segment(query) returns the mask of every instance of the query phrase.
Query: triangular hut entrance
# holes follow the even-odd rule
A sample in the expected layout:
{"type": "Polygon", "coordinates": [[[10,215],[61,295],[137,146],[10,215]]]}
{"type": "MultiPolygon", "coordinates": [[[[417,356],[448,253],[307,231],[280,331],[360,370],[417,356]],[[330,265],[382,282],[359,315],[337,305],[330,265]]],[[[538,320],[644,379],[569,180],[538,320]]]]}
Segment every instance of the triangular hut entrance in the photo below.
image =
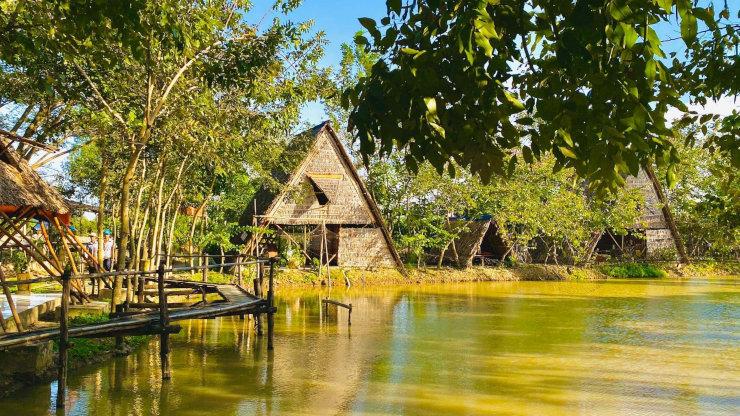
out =
{"type": "MultiPolygon", "coordinates": [[[[334,265],[342,267],[396,267],[403,272],[403,266],[377,206],[362,181],[345,149],[327,121],[295,137],[280,157],[277,170],[272,172],[272,176],[279,183],[277,187],[262,187],[246,209],[241,221],[242,225],[253,225],[272,228],[299,250],[306,260],[319,259],[321,265],[334,265]]],[[[245,233],[240,239],[247,244],[247,251],[253,254],[260,254],[263,236],[245,233]]]]}
{"type": "Polygon", "coordinates": [[[501,262],[510,251],[508,246],[501,236],[495,222],[487,215],[475,220],[450,219],[448,228],[458,236],[440,253],[442,257],[442,263],[451,263],[460,268],[466,268],[472,266],[477,258],[482,265],[501,262]]]}
{"type": "MultiPolygon", "coordinates": [[[[0,250],[7,250],[11,247],[22,250],[52,277],[60,277],[63,272],[62,260],[66,257],[74,272],[78,273],[75,262],[71,260],[73,251],[77,251],[93,267],[97,267],[96,263],[69,228],[70,210],[60,194],[40,177],[12,147],[13,141],[21,141],[29,145],[36,145],[28,140],[0,130],[0,250]],[[24,230],[32,228],[26,226],[33,222],[38,222],[43,241],[39,244],[24,230]],[[58,236],[62,250],[60,255],[49,237],[50,229],[54,229],[58,236]]],[[[79,302],[89,301],[89,297],[85,293],[83,283],[74,280],[72,286],[72,295],[79,302]]],[[[13,302],[7,286],[2,286],[11,308],[13,302]]],[[[5,277],[0,268],[0,278],[4,283],[5,277]]],[[[16,318],[16,328],[22,330],[20,324],[16,318]]],[[[0,316],[0,324],[5,324],[0,316]]]]}
{"type": "Polygon", "coordinates": [[[629,254],[638,257],[650,258],[658,255],[661,251],[675,247],[675,240],[666,220],[658,194],[650,179],[644,169],[640,169],[637,177],[630,176],[626,180],[626,187],[634,189],[638,189],[643,196],[644,202],[641,215],[638,222],[630,233],[624,236],[617,236],[607,230],[600,238],[596,246],[596,252],[601,253],[617,255],[629,254]]]}

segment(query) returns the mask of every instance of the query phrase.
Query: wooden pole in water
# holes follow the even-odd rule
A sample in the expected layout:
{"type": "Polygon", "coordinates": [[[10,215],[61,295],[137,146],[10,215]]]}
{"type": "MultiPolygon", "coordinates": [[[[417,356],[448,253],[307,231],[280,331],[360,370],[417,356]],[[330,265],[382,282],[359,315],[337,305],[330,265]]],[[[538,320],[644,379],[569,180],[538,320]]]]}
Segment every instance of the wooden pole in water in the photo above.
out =
{"type": "MultiPolygon", "coordinates": [[[[262,336],[261,314],[258,312],[254,314],[255,320],[255,327],[258,336],[262,336]]],[[[254,293],[256,297],[261,297],[260,279],[256,278],[253,281],[254,289],[254,293]]]]}
{"type": "Polygon", "coordinates": [[[58,368],[58,384],[56,406],[59,409],[63,409],[65,405],[67,374],[67,368],[69,341],[68,315],[70,296],[70,278],[71,272],[68,267],[61,276],[62,284],[62,298],[60,310],[60,330],[59,345],[58,368]]]}
{"type": "Polygon", "coordinates": [[[273,310],[274,298],[274,272],[276,260],[275,258],[270,258],[270,266],[268,286],[267,299],[268,311],[267,318],[268,346],[268,350],[273,350],[274,321],[274,314],[273,310]]]}
{"type": "Polygon", "coordinates": [[[239,253],[236,258],[237,262],[236,268],[237,280],[237,284],[238,286],[242,286],[242,282],[241,263],[241,253],[239,253]]]}
{"type": "Polygon", "coordinates": [[[17,332],[23,332],[23,327],[19,316],[15,307],[9,287],[5,285],[6,279],[1,267],[0,268],[0,282],[3,286],[3,290],[9,307],[15,323],[17,332]]]}
{"type": "Polygon", "coordinates": [[[167,306],[167,300],[164,288],[165,266],[164,261],[161,261],[157,270],[158,282],[159,308],[160,327],[161,331],[160,336],[160,356],[162,376],[162,380],[169,380],[171,377],[169,365],[169,335],[167,328],[169,322],[167,306]]]}
{"type": "Polygon", "coordinates": [[[204,253],[201,258],[201,265],[203,266],[202,273],[202,281],[203,283],[207,283],[208,277],[208,258],[204,253]]]}

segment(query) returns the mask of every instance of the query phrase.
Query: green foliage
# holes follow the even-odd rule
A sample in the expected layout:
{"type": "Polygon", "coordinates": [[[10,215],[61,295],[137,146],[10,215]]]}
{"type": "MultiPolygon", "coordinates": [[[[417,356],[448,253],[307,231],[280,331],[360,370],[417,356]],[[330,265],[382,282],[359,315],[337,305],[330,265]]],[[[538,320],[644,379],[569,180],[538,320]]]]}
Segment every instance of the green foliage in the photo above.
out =
{"type": "MultiPolygon", "coordinates": [[[[696,258],[737,259],[740,254],[740,178],[730,159],[731,155],[713,150],[708,144],[712,138],[705,138],[693,140],[677,141],[676,146],[681,161],[676,170],[676,186],[666,191],[681,235],[686,245],[690,256],[696,258]]],[[[694,135],[686,134],[687,138],[694,135]]]]}
{"type": "MultiPolygon", "coordinates": [[[[729,9],[724,9],[716,21],[713,7],[693,6],[690,1],[614,0],[555,2],[548,0],[502,0],[498,1],[424,0],[405,3],[387,0],[388,15],[379,23],[367,18],[360,20],[371,37],[356,36],[357,45],[378,56],[369,73],[344,92],[344,105],[350,110],[349,125],[359,140],[362,155],[388,155],[400,149],[410,170],[415,171],[427,160],[440,172],[451,165],[464,167],[487,181],[494,175],[505,176],[519,163],[518,150],[528,163],[550,152],[555,158],[554,171],[570,166],[594,188],[612,190],[624,184],[624,174],[637,175],[640,166],[655,160],[662,165],[673,165],[679,160],[670,140],[674,135],[665,118],[669,107],[688,112],[680,97],[686,92],[697,101],[737,92],[736,51],[739,42],[734,23],[718,24],[718,20],[729,19],[729,9]],[[673,24],[674,11],[686,49],[685,60],[669,60],[655,28],[673,24]],[[708,27],[709,39],[697,41],[699,21],[708,27]],[[711,85],[706,85],[704,69],[710,73],[711,85]]],[[[737,116],[719,141],[723,150],[737,154],[737,116]]],[[[687,120],[698,119],[687,113],[687,120]]]]}
{"type": "Polygon", "coordinates": [[[660,278],[667,277],[668,274],[663,270],[653,265],[641,263],[620,263],[622,264],[606,265],[601,267],[601,272],[611,277],[624,278],[660,278]]]}
{"type": "Polygon", "coordinates": [[[27,255],[23,251],[19,250],[0,250],[0,263],[8,263],[12,265],[13,269],[16,273],[22,273],[28,271],[30,261],[27,255]]]}

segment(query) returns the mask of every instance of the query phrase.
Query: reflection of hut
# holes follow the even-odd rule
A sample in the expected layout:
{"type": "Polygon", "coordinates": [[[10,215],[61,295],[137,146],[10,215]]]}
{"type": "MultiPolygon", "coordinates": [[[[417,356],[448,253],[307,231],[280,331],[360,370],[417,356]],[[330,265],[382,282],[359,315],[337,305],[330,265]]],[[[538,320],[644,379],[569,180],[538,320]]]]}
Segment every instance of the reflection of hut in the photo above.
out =
{"type": "MultiPolygon", "coordinates": [[[[267,186],[260,189],[245,210],[241,223],[271,228],[297,248],[306,260],[320,259],[320,264],[354,267],[403,267],[390,235],[384,224],[380,211],[359,176],[348,154],[327,121],[296,136],[282,154],[272,175],[279,184],[278,190],[267,186]]],[[[258,252],[262,235],[245,233],[240,240],[247,243],[249,252],[258,252]]]]}
{"type": "Polygon", "coordinates": [[[471,266],[477,258],[482,263],[502,261],[509,252],[509,246],[500,235],[496,224],[488,215],[475,220],[454,219],[450,221],[448,228],[457,236],[446,249],[442,251],[443,261],[454,264],[462,268],[471,266]]]}
{"type": "MultiPolygon", "coordinates": [[[[63,271],[62,259],[66,256],[74,272],[78,273],[75,262],[71,260],[73,251],[78,251],[92,266],[96,266],[95,261],[89,254],[69,228],[70,216],[70,209],[57,190],[44,181],[12,147],[12,141],[21,141],[28,145],[36,145],[31,141],[0,130],[0,250],[13,246],[21,249],[51,276],[60,277],[63,271]],[[36,222],[43,239],[42,244],[36,244],[25,230],[33,228],[27,226],[36,222]],[[49,227],[55,229],[59,236],[60,244],[63,249],[63,256],[59,256],[49,236],[49,227]]],[[[76,281],[73,285],[73,296],[80,301],[87,300],[83,287],[76,281]]]]}
{"type": "Polygon", "coordinates": [[[602,253],[623,254],[627,253],[641,257],[652,257],[664,250],[671,249],[675,246],[675,241],[666,220],[658,194],[646,172],[641,169],[637,177],[627,177],[627,188],[637,189],[641,192],[644,202],[642,209],[642,214],[634,228],[625,236],[616,236],[607,230],[599,240],[596,246],[596,251],[602,253]]]}

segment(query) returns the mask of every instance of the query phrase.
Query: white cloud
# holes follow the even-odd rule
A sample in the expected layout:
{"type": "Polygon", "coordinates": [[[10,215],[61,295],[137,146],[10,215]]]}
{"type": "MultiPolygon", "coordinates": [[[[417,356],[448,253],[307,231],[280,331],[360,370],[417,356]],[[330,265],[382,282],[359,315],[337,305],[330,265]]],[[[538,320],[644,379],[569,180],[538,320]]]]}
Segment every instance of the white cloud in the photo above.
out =
{"type": "MultiPolygon", "coordinates": [[[[714,101],[709,101],[706,105],[690,104],[687,106],[690,111],[694,111],[700,115],[707,114],[715,114],[725,116],[731,114],[733,110],[740,110],[740,100],[736,101],[736,97],[726,96],[714,101]]],[[[683,113],[676,108],[670,107],[666,114],[666,120],[670,123],[682,117],[683,113]]]]}

